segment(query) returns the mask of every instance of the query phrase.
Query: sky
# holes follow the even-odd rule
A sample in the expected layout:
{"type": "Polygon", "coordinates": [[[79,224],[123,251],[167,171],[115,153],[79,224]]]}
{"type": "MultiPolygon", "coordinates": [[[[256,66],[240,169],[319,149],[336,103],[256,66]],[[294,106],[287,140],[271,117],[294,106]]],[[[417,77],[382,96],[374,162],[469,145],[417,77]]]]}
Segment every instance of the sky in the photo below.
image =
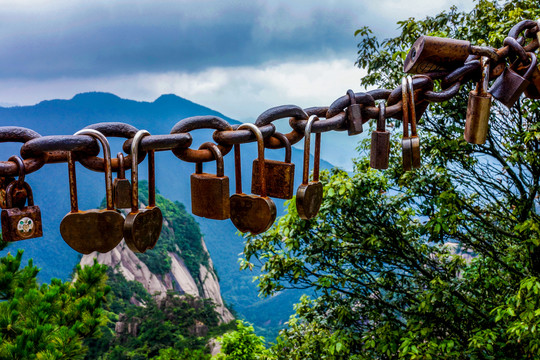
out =
{"type": "MultiPolygon", "coordinates": [[[[92,91],[111,92],[123,98],[142,101],[153,101],[162,94],[172,93],[213,109],[243,122],[254,122],[258,115],[267,109],[278,105],[293,104],[303,107],[327,106],[350,89],[361,92],[360,79],[365,72],[355,66],[357,38],[353,37],[355,30],[367,24],[381,38],[397,35],[396,21],[410,17],[422,18],[449,8],[453,4],[463,9],[472,8],[472,0],[355,0],[328,1],[304,0],[260,0],[240,1],[236,0],[160,1],[138,0],[26,0],[12,1],[0,0],[0,106],[33,105],[43,100],[72,98],[77,93],[92,91]]],[[[323,137],[322,157],[350,171],[358,138],[339,133],[323,137]]],[[[286,121],[279,129],[286,132],[286,121]]]]}

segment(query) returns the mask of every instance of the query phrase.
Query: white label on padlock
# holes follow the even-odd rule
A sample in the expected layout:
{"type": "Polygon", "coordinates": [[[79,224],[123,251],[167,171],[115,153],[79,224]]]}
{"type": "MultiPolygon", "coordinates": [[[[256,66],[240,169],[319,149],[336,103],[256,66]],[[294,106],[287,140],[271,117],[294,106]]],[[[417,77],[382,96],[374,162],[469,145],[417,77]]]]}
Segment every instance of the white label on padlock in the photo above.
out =
{"type": "Polygon", "coordinates": [[[34,232],[34,224],[33,220],[28,217],[24,217],[18,221],[17,228],[18,233],[22,236],[25,237],[31,236],[34,232]]]}

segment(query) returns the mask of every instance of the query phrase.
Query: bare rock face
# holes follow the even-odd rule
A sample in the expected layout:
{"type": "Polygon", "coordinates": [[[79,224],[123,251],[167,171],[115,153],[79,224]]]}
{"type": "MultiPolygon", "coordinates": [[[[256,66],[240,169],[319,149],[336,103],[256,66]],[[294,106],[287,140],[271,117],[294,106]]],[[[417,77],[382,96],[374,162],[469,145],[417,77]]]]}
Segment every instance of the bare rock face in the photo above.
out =
{"type": "MultiPolygon", "coordinates": [[[[166,295],[167,291],[173,290],[180,294],[187,294],[198,297],[211,299],[216,305],[216,310],[220,317],[222,322],[226,323],[234,319],[231,313],[225,306],[221,296],[219,283],[212,264],[210,260],[208,268],[201,264],[200,267],[200,274],[197,279],[200,285],[200,288],[179,254],[174,252],[167,253],[171,259],[171,271],[164,275],[159,275],[152,273],[149,269],[127,246],[123,240],[116,248],[107,253],[100,253],[96,252],[83,256],[80,262],[81,266],[92,265],[95,258],[101,264],[111,267],[115,272],[120,273],[129,281],[136,281],[142,284],[148,292],[159,300],[163,299],[166,295]]],[[[207,250],[203,240],[201,238],[205,251],[207,250]]],[[[131,302],[138,306],[143,304],[131,302]]]]}

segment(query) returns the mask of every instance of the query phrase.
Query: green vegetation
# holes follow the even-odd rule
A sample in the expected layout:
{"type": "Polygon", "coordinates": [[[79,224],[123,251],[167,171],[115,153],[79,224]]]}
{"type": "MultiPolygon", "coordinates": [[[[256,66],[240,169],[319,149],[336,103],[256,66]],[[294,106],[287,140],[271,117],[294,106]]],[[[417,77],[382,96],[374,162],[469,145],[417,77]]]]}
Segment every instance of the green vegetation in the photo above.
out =
{"type": "MultiPolygon", "coordinates": [[[[244,269],[262,263],[259,287],[262,294],[271,295],[285,288],[308,288],[317,291],[312,298],[303,298],[290,322],[267,356],[276,359],[507,359],[536,358],[539,352],[540,294],[540,201],[540,113],[537,101],[523,99],[510,111],[494,101],[486,145],[470,145],[463,140],[463,133],[468,93],[475,85],[468,83],[453,100],[431,105],[420,124],[423,164],[421,169],[411,172],[402,171],[400,133],[394,130],[390,168],[384,172],[369,169],[368,142],[360,144],[361,157],[356,161],[353,176],[338,170],[323,174],[325,199],[318,217],[310,221],[299,220],[292,201],[287,212],[271,230],[260,236],[250,238],[245,248],[244,269]]],[[[380,41],[365,27],[356,32],[360,35],[358,65],[369,70],[363,84],[393,88],[401,82],[403,60],[413,42],[421,35],[434,35],[469,40],[473,43],[500,47],[511,26],[524,19],[537,19],[540,15],[537,0],[505,1],[479,0],[472,12],[460,12],[456,8],[422,20],[408,19],[399,23],[401,34],[394,38],[380,41]]]]}
{"type": "Polygon", "coordinates": [[[9,254],[0,259],[0,359],[83,359],[87,349],[82,342],[86,339],[99,336],[101,327],[106,323],[107,318],[102,307],[105,299],[111,288],[105,284],[106,276],[106,267],[98,264],[83,268],[77,267],[74,282],[63,282],[54,278],[49,285],[38,285],[36,279],[39,270],[29,261],[28,265],[20,270],[22,251],[18,251],[15,257],[9,254]]]}
{"type": "Polygon", "coordinates": [[[218,339],[222,345],[221,353],[215,356],[213,359],[218,360],[254,360],[258,359],[266,352],[263,337],[256,335],[252,326],[240,320],[236,322],[237,327],[235,331],[229,332],[218,339]]]}

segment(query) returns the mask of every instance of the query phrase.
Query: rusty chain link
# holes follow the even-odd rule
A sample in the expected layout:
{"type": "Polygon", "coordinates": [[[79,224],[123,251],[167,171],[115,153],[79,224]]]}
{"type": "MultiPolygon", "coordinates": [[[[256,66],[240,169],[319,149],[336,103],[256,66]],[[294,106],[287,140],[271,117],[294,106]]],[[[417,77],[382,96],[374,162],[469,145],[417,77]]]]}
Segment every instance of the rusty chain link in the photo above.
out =
{"type": "MultiPolygon", "coordinates": [[[[421,117],[428,107],[429,103],[446,101],[456,96],[462,85],[478,79],[481,71],[480,56],[488,57],[491,63],[489,80],[494,80],[501,75],[508,62],[516,61],[526,65],[530,61],[527,53],[536,51],[539,47],[538,33],[540,29],[538,21],[524,20],[515,25],[509,32],[502,48],[496,49],[469,45],[469,55],[462,65],[450,71],[435,71],[413,76],[414,99],[417,118],[421,117]],[[440,91],[434,91],[434,81],[440,81],[440,91]]],[[[249,130],[235,130],[240,125],[231,125],[226,120],[213,116],[196,116],[183,119],[174,125],[169,134],[144,136],[139,147],[139,162],[143,160],[148,151],[160,151],[171,150],[175,156],[184,161],[197,163],[215,161],[214,153],[209,148],[191,149],[192,139],[190,132],[199,129],[211,129],[215,130],[212,136],[223,156],[229,153],[234,145],[256,141],[255,135],[249,130]]],[[[23,143],[20,149],[21,156],[24,160],[25,174],[35,172],[48,163],[67,162],[67,152],[73,152],[74,158],[86,167],[96,171],[105,171],[103,158],[98,157],[99,147],[96,139],[86,135],[61,135],[43,136],[30,129],[12,126],[0,127],[0,142],[18,142],[23,143]]],[[[304,137],[304,130],[310,116],[316,115],[320,120],[313,123],[311,131],[315,133],[347,130],[347,109],[351,104],[351,97],[345,94],[328,106],[307,108],[303,109],[295,105],[286,105],[274,107],[263,112],[254,123],[262,132],[265,147],[275,149],[284,147],[283,136],[274,136],[276,130],[273,122],[287,118],[291,131],[284,135],[292,145],[298,142],[304,137]]],[[[362,123],[379,119],[379,107],[376,101],[386,102],[386,118],[402,119],[402,89],[399,85],[394,89],[378,89],[354,94],[354,98],[361,107],[362,123]]],[[[85,128],[101,131],[105,136],[127,138],[122,147],[126,154],[124,162],[126,170],[131,168],[131,147],[132,139],[139,129],[129,124],[115,122],[91,124],[85,128]]],[[[0,161],[0,177],[17,176],[19,167],[14,161],[0,161]]],[[[111,164],[113,171],[119,171],[118,159],[113,158],[111,164]]]]}

